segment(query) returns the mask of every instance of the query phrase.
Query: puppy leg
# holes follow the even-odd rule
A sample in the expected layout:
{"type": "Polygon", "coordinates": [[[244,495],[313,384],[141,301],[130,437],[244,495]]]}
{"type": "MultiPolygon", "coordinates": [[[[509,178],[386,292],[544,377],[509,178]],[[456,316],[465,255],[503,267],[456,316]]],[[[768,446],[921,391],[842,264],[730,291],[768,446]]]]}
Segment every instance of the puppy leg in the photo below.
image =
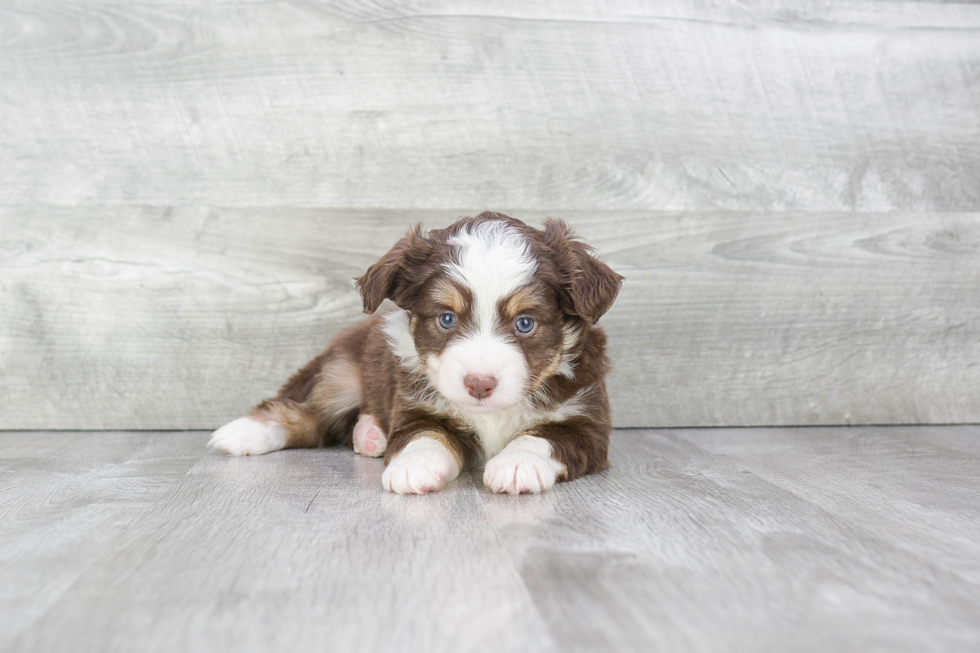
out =
{"type": "Polygon", "coordinates": [[[558,481],[573,480],[583,475],[595,472],[608,467],[608,445],[611,428],[607,423],[579,418],[568,422],[542,425],[516,438],[486,464],[484,475],[484,484],[495,493],[506,493],[513,494],[542,492],[550,488],[558,481]]]}
{"type": "Polygon", "coordinates": [[[253,409],[248,417],[238,419],[218,429],[212,436],[208,446],[232,455],[258,455],[286,448],[306,448],[342,442],[347,438],[361,399],[359,368],[356,363],[331,348],[298,372],[285,384],[276,397],[264,401],[253,409]]]}
{"type": "Polygon", "coordinates": [[[443,489],[447,483],[457,477],[462,467],[463,461],[462,451],[440,428],[434,428],[430,430],[419,430],[408,435],[404,431],[392,436],[392,449],[386,458],[387,466],[382,475],[382,484],[385,490],[399,494],[425,494],[443,489]]]}
{"type": "Polygon", "coordinates": [[[271,399],[264,402],[252,410],[250,416],[237,419],[215,431],[209,442],[210,447],[224,452],[230,455],[259,455],[286,448],[311,447],[319,443],[316,417],[308,407],[293,401],[284,399],[271,399]]]}
{"type": "Polygon", "coordinates": [[[484,473],[484,484],[495,493],[506,493],[515,495],[522,493],[539,493],[552,487],[558,478],[566,474],[565,466],[553,458],[553,450],[550,442],[534,435],[526,434],[514,439],[499,453],[487,462],[484,473]]]}

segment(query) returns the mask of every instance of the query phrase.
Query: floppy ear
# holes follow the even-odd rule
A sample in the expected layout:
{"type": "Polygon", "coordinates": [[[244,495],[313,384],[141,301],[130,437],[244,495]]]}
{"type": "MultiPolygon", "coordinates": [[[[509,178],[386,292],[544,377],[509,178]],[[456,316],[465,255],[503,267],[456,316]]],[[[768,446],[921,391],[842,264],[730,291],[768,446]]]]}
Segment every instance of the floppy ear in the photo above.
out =
{"type": "Polygon", "coordinates": [[[409,309],[423,281],[421,268],[428,260],[434,249],[432,242],[421,233],[421,224],[417,224],[380,259],[368,269],[363,276],[354,279],[363,299],[364,313],[374,313],[386,297],[401,308],[409,309]]]}
{"type": "Polygon", "coordinates": [[[561,219],[547,218],[544,223],[544,241],[552,251],[563,277],[559,294],[563,296],[564,310],[568,313],[594,323],[610,308],[617,296],[624,278],[595,257],[593,248],[581,241],[577,237],[561,219]]]}

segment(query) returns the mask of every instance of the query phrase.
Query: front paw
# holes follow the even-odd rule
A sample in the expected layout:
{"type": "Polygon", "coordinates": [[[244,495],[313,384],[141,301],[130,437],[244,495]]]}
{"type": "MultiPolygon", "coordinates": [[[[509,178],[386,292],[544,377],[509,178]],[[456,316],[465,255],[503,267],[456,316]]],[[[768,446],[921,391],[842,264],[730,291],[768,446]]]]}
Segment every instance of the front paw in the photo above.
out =
{"type": "Polygon", "coordinates": [[[223,426],[214,432],[207,445],[213,449],[221,450],[227,454],[239,456],[248,455],[258,455],[282,449],[285,445],[285,430],[277,424],[269,424],[250,418],[240,418],[223,426]]]}
{"type": "Polygon", "coordinates": [[[458,476],[459,466],[453,454],[441,442],[429,437],[421,437],[407,444],[388,465],[382,475],[382,483],[385,490],[399,494],[424,494],[441,490],[445,484],[458,476]]]}
{"type": "Polygon", "coordinates": [[[564,470],[564,466],[551,457],[552,448],[550,443],[539,437],[525,435],[516,439],[486,464],[483,480],[485,485],[495,493],[506,493],[514,495],[525,493],[539,493],[552,487],[564,470]]]}

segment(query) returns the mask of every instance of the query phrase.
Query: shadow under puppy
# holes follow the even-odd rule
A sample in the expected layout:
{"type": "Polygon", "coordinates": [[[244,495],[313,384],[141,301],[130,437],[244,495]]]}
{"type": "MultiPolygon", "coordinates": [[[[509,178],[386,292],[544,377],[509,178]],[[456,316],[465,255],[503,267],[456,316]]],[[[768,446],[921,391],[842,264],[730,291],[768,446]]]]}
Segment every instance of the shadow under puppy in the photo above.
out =
{"type": "Polygon", "coordinates": [[[374,313],[386,298],[398,308],[373,316],[337,335],[325,350],[293,376],[274,398],[265,400],[245,416],[216,430],[209,445],[232,455],[262,454],[285,448],[312,447],[351,442],[359,455],[386,457],[382,485],[388,491],[404,494],[438,491],[465,469],[485,463],[484,483],[496,493],[541,492],[560,480],[570,480],[605,468],[612,424],[604,378],[609,368],[604,331],[595,324],[614,302],[623,278],[593,256],[560,219],[547,219],[541,231],[502,214],[485,213],[424,234],[417,225],[357,281],[366,313],[374,313]]]}

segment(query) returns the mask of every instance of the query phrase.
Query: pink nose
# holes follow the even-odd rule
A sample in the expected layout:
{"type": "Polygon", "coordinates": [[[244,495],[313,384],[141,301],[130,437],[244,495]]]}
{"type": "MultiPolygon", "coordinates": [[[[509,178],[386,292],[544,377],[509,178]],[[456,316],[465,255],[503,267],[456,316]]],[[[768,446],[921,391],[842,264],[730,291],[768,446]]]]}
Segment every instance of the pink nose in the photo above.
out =
{"type": "Polygon", "coordinates": [[[470,395],[478,399],[482,399],[490,396],[497,383],[496,377],[490,376],[479,375],[471,374],[467,374],[464,379],[464,383],[470,395]]]}

